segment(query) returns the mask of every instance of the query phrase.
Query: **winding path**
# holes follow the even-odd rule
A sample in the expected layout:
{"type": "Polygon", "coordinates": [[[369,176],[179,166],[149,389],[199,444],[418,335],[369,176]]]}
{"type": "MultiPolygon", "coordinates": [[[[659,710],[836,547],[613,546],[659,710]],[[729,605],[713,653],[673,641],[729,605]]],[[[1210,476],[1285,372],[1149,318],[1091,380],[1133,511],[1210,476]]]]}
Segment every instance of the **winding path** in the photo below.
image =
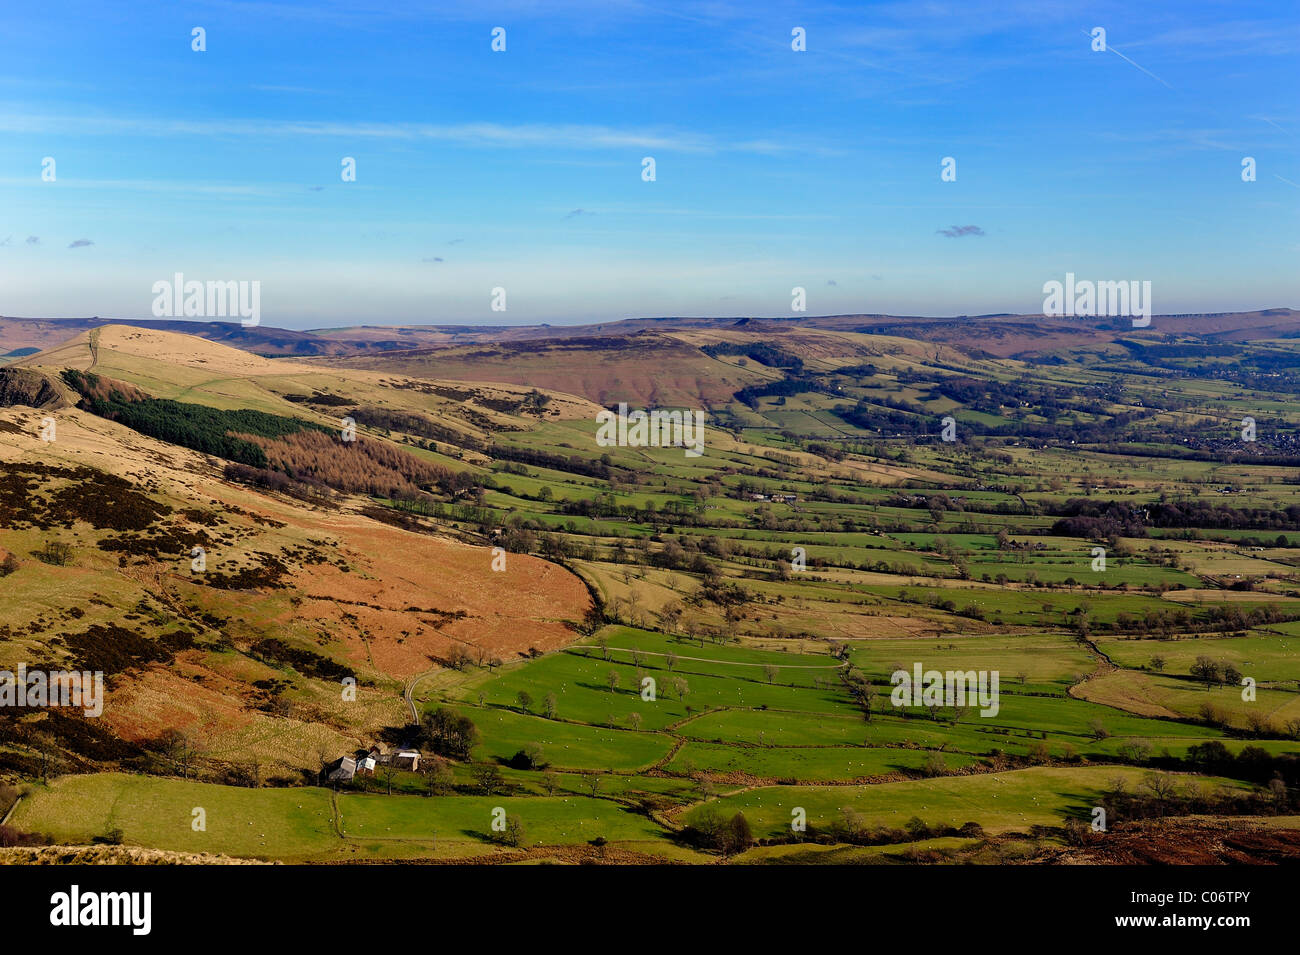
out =
{"type": "Polygon", "coordinates": [[[411,712],[411,724],[417,724],[420,722],[418,712],[413,699],[413,695],[416,685],[424,679],[442,670],[442,667],[434,667],[413,677],[407,684],[404,691],[404,699],[411,712]]]}

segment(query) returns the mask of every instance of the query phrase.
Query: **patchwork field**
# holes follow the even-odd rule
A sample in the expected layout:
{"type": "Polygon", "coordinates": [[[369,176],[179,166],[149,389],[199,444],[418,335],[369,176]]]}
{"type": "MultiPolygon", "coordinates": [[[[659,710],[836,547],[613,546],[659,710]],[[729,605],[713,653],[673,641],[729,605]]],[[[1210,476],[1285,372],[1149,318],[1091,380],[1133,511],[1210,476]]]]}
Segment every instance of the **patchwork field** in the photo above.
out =
{"type": "Polygon", "coordinates": [[[260,355],[154,328],[96,327],[5,363],[0,392],[0,668],[34,663],[102,670],[108,681],[103,718],[29,707],[0,709],[0,805],[16,838],[296,861],[401,858],[486,861],[881,862],[1054,860],[1075,849],[1098,807],[1128,833],[1154,819],[1291,818],[1300,766],[1300,508],[1293,493],[1300,404],[1292,399],[1294,342],[1240,343],[1212,373],[1185,359],[1191,339],[1080,340],[1056,363],[842,327],[720,326],[691,322],[639,336],[451,338],[411,331],[408,349],[360,354],[362,332],[288,360],[273,335],[260,355]],[[618,403],[702,410],[708,421],[703,450],[597,443],[595,412],[618,403]],[[894,698],[901,677],[920,671],[982,683],[991,696],[894,698]],[[1271,423],[1254,447],[1225,438],[1226,424],[1250,412],[1271,423]],[[422,753],[419,770],[384,759],[403,747],[422,753]],[[373,775],[338,770],[377,752],[373,775]],[[938,437],[944,415],[957,422],[957,441],[938,437]]]}

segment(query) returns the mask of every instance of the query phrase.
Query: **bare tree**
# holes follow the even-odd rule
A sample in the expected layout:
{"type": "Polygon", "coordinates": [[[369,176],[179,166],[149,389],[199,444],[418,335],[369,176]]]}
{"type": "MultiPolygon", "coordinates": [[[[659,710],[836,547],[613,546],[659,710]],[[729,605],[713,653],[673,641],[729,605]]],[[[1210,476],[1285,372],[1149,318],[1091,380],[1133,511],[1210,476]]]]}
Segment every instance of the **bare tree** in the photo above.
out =
{"type": "Polygon", "coordinates": [[[1162,816],[1167,803],[1177,794],[1177,781],[1173,776],[1163,773],[1149,773],[1142,779],[1142,786],[1155,800],[1160,810],[1162,816]]]}
{"type": "Polygon", "coordinates": [[[42,732],[35,732],[30,738],[30,745],[36,752],[40,768],[41,782],[47,782],[50,768],[54,760],[57,749],[55,741],[49,734],[42,732]]]}
{"type": "Polygon", "coordinates": [[[174,769],[180,773],[184,779],[188,779],[191,768],[198,755],[198,748],[190,735],[180,730],[171,729],[164,732],[159,739],[159,750],[164,757],[172,763],[174,769]]]}
{"type": "Polygon", "coordinates": [[[445,795],[454,789],[454,773],[446,760],[437,756],[433,756],[424,763],[423,773],[431,795],[445,795]]]}
{"type": "Polygon", "coordinates": [[[71,545],[61,541],[47,540],[43,546],[36,555],[42,562],[53,565],[62,566],[67,564],[71,557],[71,545]]]}
{"type": "Polygon", "coordinates": [[[504,786],[504,779],[498,767],[490,763],[475,763],[472,768],[473,775],[481,791],[487,795],[493,795],[499,792],[504,786]]]}
{"type": "Polygon", "coordinates": [[[672,681],[673,688],[679,700],[684,702],[690,690],[689,685],[686,679],[681,677],[675,677],[672,681]]]}

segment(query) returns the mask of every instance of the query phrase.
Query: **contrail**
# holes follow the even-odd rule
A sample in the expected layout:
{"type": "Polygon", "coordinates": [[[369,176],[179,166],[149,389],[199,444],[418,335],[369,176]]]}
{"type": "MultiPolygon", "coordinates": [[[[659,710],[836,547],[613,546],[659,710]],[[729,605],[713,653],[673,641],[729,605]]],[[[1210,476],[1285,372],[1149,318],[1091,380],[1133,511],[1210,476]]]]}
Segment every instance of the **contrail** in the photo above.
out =
{"type": "MultiPolygon", "coordinates": [[[[1122,59],[1168,88],[1172,90],[1175,88],[1161,78],[1134,61],[1130,58],[1121,53],[1107,42],[1106,49],[1114,53],[1122,59]]],[[[1087,29],[1081,29],[1085,36],[1092,37],[1092,35],[1087,29]]]]}
{"type": "Polygon", "coordinates": [[[1107,49],[1114,53],[1122,59],[1129,63],[1147,75],[1151,77],[1172,90],[1175,89],[1164,80],[1121,53],[1112,46],[1107,45],[1107,49]]]}
{"type": "Polygon", "coordinates": [[[1295,134],[1279,124],[1267,117],[1261,116],[1257,116],[1256,118],[1267,123],[1285,134],[1294,140],[1295,134]]]}

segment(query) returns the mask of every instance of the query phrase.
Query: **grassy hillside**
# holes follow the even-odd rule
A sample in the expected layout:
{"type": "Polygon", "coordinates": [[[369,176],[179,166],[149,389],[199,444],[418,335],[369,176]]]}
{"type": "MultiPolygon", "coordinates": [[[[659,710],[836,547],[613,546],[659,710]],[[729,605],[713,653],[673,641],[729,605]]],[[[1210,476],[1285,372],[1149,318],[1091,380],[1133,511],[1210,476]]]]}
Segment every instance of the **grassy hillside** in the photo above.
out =
{"type": "Polygon", "coordinates": [[[1300,509],[1292,493],[1300,452],[1295,343],[1165,331],[1084,336],[1042,359],[1058,330],[1006,319],[995,347],[979,347],[905,323],[684,325],[635,336],[502,336],[359,358],[277,361],[162,331],[107,326],[18,363],[25,373],[77,384],[82,407],[57,411],[58,439],[40,439],[42,410],[19,404],[0,411],[0,553],[18,564],[0,583],[0,666],[40,660],[106,669],[111,689],[103,720],[12,710],[0,719],[0,773],[27,791],[14,824],[81,842],[119,827],[128,843],[171,850],[299,859],[568,852],[718,861],[761,839],[770,858],[813,858],[811,843],[868,852],[886,845],[987,862],[1014,841],[1028,857],[1055,857],[1101,805],[1117,827],[1192,815],[1256,819],[1295,812],[1300,773],[1300,509]],[[623,399],[635,406],[695,406],[708,413],[704,452],[597,444],[595,411],[623,399]],[[999,674],[997,714],[973,707],[893,705],[891,673],[922,668],[999,674]],[[369,742],[421,745],[432,769],[325,790],[313,784],[321,765],[369,742]],[[154,826],[143,808],[164,797],[182,808],[195,786],[259,835],[210,827],[210,840],[191,838],[185,813],[154,826]],[[457,747],[415,722],[438,713],[474,724],[474,737],[457,747]],[[112,813],[71,810],[88,793],[111,794],[112,813]],[[495,808],[518,820],[508,839],[489,826],[495,808]],[[790,828],[792,807],[805,810],[808,830],[790,828]],[[342,698],[343,679],[356,678],[356,700],[342,698]],[[361,471],[358,452],[391,479],[361,471]],[[337,439],[349,420],[359,441],[337,439]]]}

